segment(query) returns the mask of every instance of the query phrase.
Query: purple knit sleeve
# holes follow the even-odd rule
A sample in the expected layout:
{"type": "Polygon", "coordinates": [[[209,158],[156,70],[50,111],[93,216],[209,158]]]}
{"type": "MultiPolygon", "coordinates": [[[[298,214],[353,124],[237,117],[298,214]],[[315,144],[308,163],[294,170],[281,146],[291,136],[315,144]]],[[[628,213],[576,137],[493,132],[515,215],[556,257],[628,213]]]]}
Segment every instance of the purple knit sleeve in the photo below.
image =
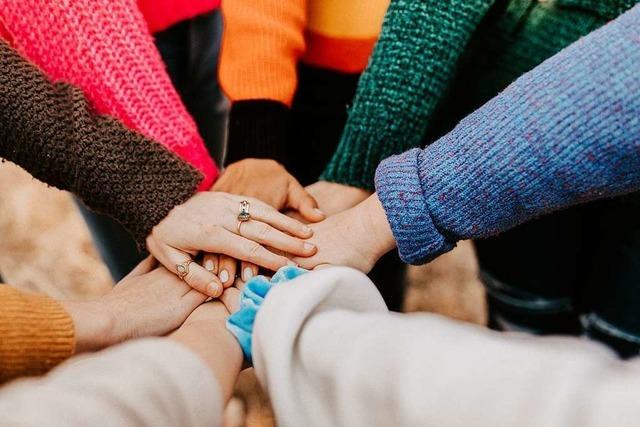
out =
{"type": "Polygon", "coordinates": [[[502,93],[462,121],[453,131],[424,150],[414,150],[385,160],[377,170],[376,189],[387,214],[403,260],[410,263],[423,263],[452,248],[457,240],[494,235],[540,215],[578,203],[640,190],[640,6],[636,6],[616,20],[575,43],[520,78],[502,93]]]}

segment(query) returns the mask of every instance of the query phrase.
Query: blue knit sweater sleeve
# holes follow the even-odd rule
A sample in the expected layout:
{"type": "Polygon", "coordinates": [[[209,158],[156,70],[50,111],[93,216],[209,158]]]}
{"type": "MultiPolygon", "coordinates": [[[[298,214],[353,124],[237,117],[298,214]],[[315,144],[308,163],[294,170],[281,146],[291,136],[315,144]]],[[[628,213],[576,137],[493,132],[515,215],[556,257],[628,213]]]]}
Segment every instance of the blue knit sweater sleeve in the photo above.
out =
{"type": "Polygon", "coordinates": [[[376,170],[376,188],[389,220],[403,261],[411,263],[426,262],[453,248],[458,240],[494,235],[540,215],[574,204],[640,190],[640,6],[636,6],[616,20],[578,41],[517,80],[502,93],[462,121],[453,131],[424,150],[415,149],[387,159],[376,170]]]}

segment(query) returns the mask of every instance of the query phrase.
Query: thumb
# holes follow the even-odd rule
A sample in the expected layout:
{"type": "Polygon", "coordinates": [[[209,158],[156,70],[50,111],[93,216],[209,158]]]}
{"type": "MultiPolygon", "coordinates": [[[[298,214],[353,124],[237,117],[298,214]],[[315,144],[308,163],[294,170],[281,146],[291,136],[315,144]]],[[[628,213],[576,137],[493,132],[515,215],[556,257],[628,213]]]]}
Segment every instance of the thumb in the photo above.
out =
{"type": "Polygon", "coordinates": [[[313,222],[318,222],[324,220],[326,216],[318,207],[316,200],[302,187],[298,181],[294,180],[289,184],[288,203],[288,207],[297,210],[306,221],[313,222]]]}

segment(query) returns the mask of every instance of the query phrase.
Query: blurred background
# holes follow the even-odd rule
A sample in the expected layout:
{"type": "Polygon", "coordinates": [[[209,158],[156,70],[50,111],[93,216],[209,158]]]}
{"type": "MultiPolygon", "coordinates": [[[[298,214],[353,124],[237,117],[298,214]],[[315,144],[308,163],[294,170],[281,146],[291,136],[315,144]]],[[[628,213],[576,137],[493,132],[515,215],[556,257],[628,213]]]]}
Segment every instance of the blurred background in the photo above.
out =
{"type": "MultiPolygon", "coordinates": [[[[0,164],[0,274],[5,282],[24,290],[44,293],[62,299],[89,299],[105,293],[113,284],[110,275],[97,254],[86,226],[68,194],[49,187],[35,180],[28,174],[8,161],[0,164]]],[[[471,242],[462,242],[457,249],[439,258],[429,265],[408,268],[404,312],[429,311],[466,321],[481,324],[486,324],[486,308],[483,288],[477,278],[477,266],[471,242]]],[[[236,390],[236,395],[228,405],[225,420],[225,427],[246,426],[275,426],[269,404],[250,369],[242,374],[236,390]]]]}

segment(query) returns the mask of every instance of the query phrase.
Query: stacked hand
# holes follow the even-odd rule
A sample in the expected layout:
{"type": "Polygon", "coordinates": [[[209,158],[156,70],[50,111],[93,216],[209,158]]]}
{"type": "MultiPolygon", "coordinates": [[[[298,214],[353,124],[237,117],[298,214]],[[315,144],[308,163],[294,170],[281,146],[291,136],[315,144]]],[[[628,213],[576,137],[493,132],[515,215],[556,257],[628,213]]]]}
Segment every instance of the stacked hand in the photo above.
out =
{"type": "Polygon", "coordinates": [[[211,297],[220,297],[224,286],[230,286],[233,282],[233,275],[229,273],[229,279],[223,284],[215,273],[220,272],[220,267],[208,270],[192,260],[201,252],[221,254],[274,270],[291,263],[288,258],[277,253],[278,251],[304,257],[315,253],[315,246],[303,240],[313,235],[312,230],[306,225],[279,212],[274,208],[256,199],[248,197],[215,192],[198,193],[185,203],[173,209],[166,218],[157,225],[147,239],[147,247],[152,255],[170,271],[177,274],[182,273],[184,281],[195,289],[211,297]],[[238,216],[240,205],[243,200],[249,201],[251,220],[239,224],[238,216]]]}

